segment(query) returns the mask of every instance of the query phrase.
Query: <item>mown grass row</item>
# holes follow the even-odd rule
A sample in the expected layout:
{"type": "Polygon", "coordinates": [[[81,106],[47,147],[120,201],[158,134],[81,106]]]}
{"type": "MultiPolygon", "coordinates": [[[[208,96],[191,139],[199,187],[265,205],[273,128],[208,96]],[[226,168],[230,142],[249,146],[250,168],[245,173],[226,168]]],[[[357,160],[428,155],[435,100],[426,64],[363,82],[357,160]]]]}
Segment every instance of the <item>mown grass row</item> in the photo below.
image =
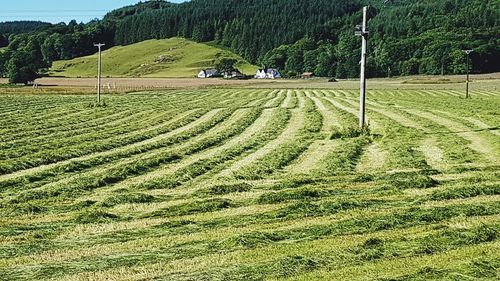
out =
{"type": "MultiPolygon", "coordinates": [[[[148,255],[159,258],[163,261],[170,261],[180,258],[192,258],[230,250],[249,249],[263,247],[284,241],[314,240],[323,237],[367,233],[419,225],[434,224],[459,216],[481,216],[498,214],[498,204],[492,203],[490,204],[469,204],[458,206],[439,207],[428,209],[413,208],[401,211],[396,214],[382,215],[356,220],[343,220],[336,223],[297,229],[281,230],[270,232],[252,232],[239,235],[229,238],[221,243],[216,241],[193,241],[193,244],[181,244],[169,249],[173,255],[164,256],[165,250],[159,249],[157,253],[148,251],[148,255]],[[192,252],[194,246],[197,250],[192,252]],[[159,253],[163,253],[161,259],[159,253]]],[[[494,241],[499,236],[495,226],[485,226],[468,231],[445,232],[432,235],[423,239],[414,254],[430,254],[456,247],[473,243],[481,243],[494,241]],[[448,243],[450,239],[454,243],[448,243]]],[[[362,260],[370,260],[383,258],[386,253],[388,257],[392,257],[391,252],[381,247],[386,246],[390,249],[391,245],[390,241],[384,242],[379,239],[367,240],[361,249],[351,248],[350,251],[362,260]]],[[[211,200],[197,204],[187,205],[171,208],[169,215],[184,215],[201,210],[210,211],[218,210],[229,207],[230,203],[219,200],[211,200]]],[[[141,258],[142,255],[130,256],[125,260],[110,256],[106,258],[108,267],[131,265],[135,266],[148,262],[141,258]]],[[[95,220],[106,223],[115,218],[111,215],[94,213],[90,216],[77,216],[77,223],[87,223],[95,220]]],[[[96,263],[88,258],[76,262],[75,265],[86,264],[85,269],[94,271],[96,263]]],[[[64,271],[65,266],[68,272],[79,272],[79,270],[69,264],[63,266],[54,264],[57,269],[51,270],[64,271]]],[[[350,205],[344,204],[340,205],[333,205],[325,210],[337,211],[348,209],[350,205]]],[[[190,227],[191,223],[187,222],[174,225],[170,224],[161,227],[190,227]]],[[[404,252],[405,246],[413,244],[407,243],[399,250],[404,252]]]]}
{"type": "Polygon", "coordinates": [[[125,107],[118,111],[113,110],[115,109],[95,110],[94,109],[82,110],[80,114],[66,115],[63,121],[54,120],[54,124],[48,124],[45,122],[42,124],[37,124],[33,127],[23,126],[23,130],[15,133],[9,132],[5,132],[2,136],[2,141],[9,142],[24,141],[32,137],[39,137],[47,135],[61,133],[61,128],[65,128],[70,131],[94,124],[100,124],[104,121],[109,120],[113,121],[126,116],[133,112],[133,109],[125,107]]]}
{"type": "MultiPolygon", "coordinates": [[[[28,153],[32,156],[36,152],[40,150],[53,150],[63,145],[68,146],[76,150],[80,149],[77,145],[85,142],[89,137],[95,139],[105,139],[117,135],[123,134],[140,128],[147,124],[147,126],[154,125],[154,122],[161,122],[161,119],[154,119],[154,116],[151,116],[151,120],[144,118],[140,118],[136,121],[132,122],[126,122],[129,124],[119,124],[122,126],[116,126],[112,127],[107,130],[100,130],[97,128],[93,128],[93,132],[86,134],[87,138],[83,138],[83,136],[79,136],[62,139],[65,141],[61,143],[61,139],[50,139],[42,145],[35,145],[30,143],[31,146],[20,147],[16,145],[17,150],[8,150],[3,153],[15,153],[12,155],[7,155],[8,158],[19,157],[28,153]]],[[[148,109],[151,111],[159,111],[156,109],[148,109]]],[[[111,140],[107,140],[107,142],[113,142],[112,138],[111,140]]],[[[144,114],[143,112],[138,114],[144,114]]]]}
{"type": "MultiPolygon", "coordinates": [[[[179,128],[187,125],[202,114],[233,100],[235,107],[226,109],[190,129],[157,141],[59,165],[2,182],[2,196],[0,204],[0,276],[6,280],[39,279],[107,280],[127,278],[173,280],[271,279],[286,280],[336,280],[369,278],[382,280],[457,279],[464,277],[487,280],[496,278],[500,207],[498,183],[498,165],[488,162],[469,147],[467,140],[445,126],[413,114],[409,109],[435,114],[473,129],[479,128],[445,112],[476,118],[478,113],[466,113],[480,101],[464,104],[451,96],[444,101],[425,100],[430,94],[400,92],[395,97],[385,90],[371,95],[368,113],[377,126],[375,130],[359,134],[349,129],[356,123],[356,93],[349,91],[310,90],[308,95],[320,100],[327,110],[319,111],[303,91],[296,91],[288,104],[286,90],[277,98],[277,90],[236,90],[231,92],[205,90],[203,94],[211,100],[196,113],[171,125],[179,128]],[[335,144],[311,172],[291,175],[283,168],[292,164],[317,140],[335,144]],[[382,165],[376,169],[359,170],[359,162],[369,160],[372,145],[382,152],[382,165]],[[264,105],[272,99],[272,117],[254,133],[245,133],[259,118],[264,105]],[[334,113],[339,127],[326,141],[322,114],[334,113]],[[247,158],[254,159],[235,171],[237,177],[217,178],[220,172],[247,158]],[[441,163],[435,166],[421,144],[429,144],[443,155],[441,163]],[[418,126],[403,126],[402,120],[410,120],[418,126]],[[289,122],[301,118],[301,125],[289,122]],[[260,158],[251,158],[260,151],[260,158]]],[[[488,124],[496,120],[492,113],[497,100],[488,98],[490,104],[481,106],[488,113],[479,118],[488,124]]],[[[182,97],[183,93],[161,92],[157,101],[182,97]]],[[[164,109],[172,114],[176,110],[187,112],[192,106],[164,109]]],[[[486,132],[477,135],[489,143],[494,139],[486,132]]]]}
{"type": "MultiPolygon", "coordinates": [[[[124,151],[118,151],[114,154],[108,154],[82,161],[72,162],[62,165],[50,170],[26,176],[3,182],[2,184],[4,187],[21,188],[33,188],[48,181],[54,181],[54,178],[50,178],[51,176],[65,174],[72,172],[81,172],[91,167],[95,167],[102,164],[125,157],[129,157],[139,153],[141,154],[145,152],[178,143],[196,135],[202,133],[210,128],[209,124],[198,127],[188,131],[180,135],[173,136],[164,140],[152,143],[124,151]]],[[[197,118],[200,117],[203,112],[199,112],[189,118],[185,118],[182,122],[177,123],[170,127],[169,131],[187,124],[197,118]]],[[[142,137],[148,137],[148,135],[143,135],[142,137]]],[[[211,125],[216,125],[212,123],[211,125]]]]}
{"type": "MultiPolygon", "coordinates": [[[[49,136],[59,136],[63,137],[86,133],[91,130],[102,129],[123,125],[126,120],[134,120],[136,115],[138,117],[147,113],[149,113],[145,110],[140,111],[137,107],[131,106],[131,108],[126,107],[122,108],[101,108],[85,110],[85,115],[79,115],[75,118],[72,116],[65,116],[64,122],[59,122],[56,126],[44,129],[41,129],[39,124],[35,130],[23,130],[22,132],[14,134],[8,134],[13,138],[7,143],[21,143],[31,138],[34,141],[49,136]]],[[[159,108],[153,105],[148,105],[149,110],[159,111],[159,108]]],[[[169,110],[162,110],[165,112],[170,112],[170,108],[166,108],[169,110]]],[[[173,109],[175,105],[171,105],[173,109]]]]}
{"type": "MultiPolygon", "coordinates": [[[[290,116],[289,111],[278,109],[276,113],[268,123],[263,130],[259,132],[251,138],[235,146],[226,149],[220,153],[207,159],[202,159],[193,164],[186,167],[168,176],[152,181],[140,184],[136,187],[143,189],[170,188],[174,188],[182,184],[215,168],[220,165],[237,157],[243,153],[256,148],[269,141],[277,137],[280,131],[282,131],[289,120],[290,116]]],[[[233,130],[240,132],[242,128],[235,127],[233,130]]],[[[227,130],[225,134],[234,134],[231,130],[227,130]]],[[[209,141],[207,144],[212,145],[209,141]]]]}
{"type": "MultiPolygon", "coordinates": [[[[91,108],[81,100],[89,98],[82,96],[68,96],[66,97],[52,97],[57,99],[53,108],[49,109],[43,108],[33,107],[17,110],[14,115],[21,126],[15,125],[11,123],[12,130],[8,132],[10,137],[18,134],[33,133],[36,131],[42,132],[48,129],[51,130],[70,125],[78,125],[82,126],[87,124],[92,121],[92,116],[104,114],[120,110],[136,110],[138,105],[145,106],[157,107],[158,100],[154,99],[150,99],[146,101],[142,101],[133,97],[127,99],[119,103],[119,105],[114,105],[106,107],[95,108],[91,108]],[[79,120],[78,116],[82,115],[87,116],[87,119],[79,120]],[[66,118],[59,118],[60,114],[64,114],[66,118]],[[54,118],[50,116],[55,115],[54,118]]],[[[174,106],[178,102],[173,102],[174,106]]],[[[186,103],[190,100],[184,100],[186,103]]],[[[2,128],[8,128],[6,125],[2,128]]]]}
{"type": "MultiPolygon", "coordinates": [[[[47,188],[39,190],[33,190],[20,193],[12,202],[24,202],[34,200],[44,199],[55,197],[73,197],[77,196],[83,192],[91,190],[100,187],[116,183],[123,180],[128,177],[143,174],[156,168],[163,164],[169,163],[181,159],[184,154],[183,152],[174,152],[171,150],[158,151],[147,158],[141,158],[141,161],[130,161],[125,165],[110,168],[103,172],[95,174],[83,175],[70,182],[66,182],[61,186],[53,188],[47,188]]],[[[204,124],[185,133],[174,137],[170,141],[178,143],[195,135],[205,132],[211,128],[222,122],[233,113],[236,109],[231,109],[218,112],[215,117],[204,124]]]]}
{"type": "Polygon", "coordinates": [[[84,146],[90,143],[104,141],[109,142],[113,142],[116,136],[123,136],[134,132],[142,128],[147,124],[153,126],[159,124],[164,121],[165,116],[161,113],[154,114],[153,116],[148,116],[155,110],[150,110],[125,117],[119,125],[110,126],[107,128],[98,128],[100,127],[90,128],[81,134],[75,132],[68,134],[66,138],[62,135],[58,136],[45,136],[37,142],[35,137],[32,142],[20,143],[10,143],[6,145],[4,152],[0,154],[0,159],[4,160],[8,159],[12,161],[27,161],[26,158],[30,158],[43,157],[45,151],[54,151],[57,155],[60,150],[82,150],[84,146]],[[141,120],[139,121],[130,121],[132,120],[141,120]]]}
{"type": "Polygon", "coordinates": [[[303,113],[303,126],[292,140],[286,141],[273,151],[255,162],[241,168],[235,173],[235,177],[239,179],[254,180],[264,178],[284,167],[297,158],[300,154],[304,152],[314,140],[319,138],[319,133],[323,124],[323,118],[320,113],[316,110],[314,104],[310,99],[306,99],[302,115],[303,113]]]}
{"type": "MultiPolygon", "coordinates": [[[[129,149],[120,149],[115,152],[111,150],[106,153],[101,153],[104,155],[97,155],[84,160],[73,160],[67,163],[58,165],[52,168],[32,173],[0,182],[0,189],[9,188],[19,190],[35,188],[43,184],[59,180],[61,176],[66,177],[74,173],[80,173],[98,167],[103,164],[129,157],[142,154],[147,152],[169,146],[183,141],[202,133],[210,128],[206,126],[200,126],[187,131],[182,134],[177,134],[159,141],[132,147],[129,149]]],[[[201,110],[187,115],[187,116],[160,129],[148,133],[144,133],[137,142],[151,138],[162,134],[166,134],[180,128],[186,126],[200,118],[208,112],[201,110]]]]}
{"type": "MultiPolygon", "coordinates": [[[[413,130],[414,138],[417,138],[421,140],[428,139],[435,139],[436,145],[441,148],[443,155],[443,163],[448,163],[453,165],[457,165],[478,162],[480,159],[480,155],[469,147],[469,141],[455,134],[448,128],[431,121],[398,108],[392,108],[389,110],[395,112],[399,115],[409,118],[417,123],[425,129],[424,133],[423,131],[413,130]],[[419,137],[415,135],[419,133],[419,137]]],[[[409,109],[418,106],[412,102],[406,105],[409,109]]],[[[417,144],[412,146],[416,148],[417,144]]],[[[412,129],[404,129],[408,131],[412,129]]]]}
{"type": "MultiPolygon", "coordinates": [[[[36,114],[40,116],[40,123],[29,116],[28,112],[24,111],[16,119],[26,118],[29,122],[23,122],[21,127],[15,126],[16,129],[23,129],[18,133],[9,132],[6,136],[28,137],[35,136],[40,133],[45,133],[46,131],[53,132],[64,130],[80,128],[88,126],[94,127],[96,122],[106,121],[106,117],[101,120],[99,117],[109,115],[115,112],[122,112],[128,110],[132,112],[140,113],[139,109],[151,109],[167,111],[181,106],[181,108],[198,107],[203,107],[217,102],[213,95],[202,93],[196,95],[190,94],[182,93],[172,93],[173,99],[166,99],[163,95],[150,97],[143,99],[132,95],[124,101],[119,100],[119,104],[113,104],[104,108],[89,108],[83,105],[75,106],[77,116],[71,114],[66,116],[61,121],[61,118],[47,119],[44,112],[39,112],[36,108],[30,110],[34,110],[36,114]]],[[[76,97],[66,97],[73,102],[76,97]]],[[[61,112],[67,112],[69,108],[65,107],[61,112]]]]}
{"type": "MultiPolygon", "coordinates": [[[[32,153],[28,156],[18,159],[13,159],[3,162],[0,171],[0,173],[6,173],[52,163],[84,155],[90,153],[106,150],[144,140],[152,137],[151,132],[141,132],[136,134],[132,131],[138,129],[145,124],[149,127],[163,121],[159,118],[155,123],[147,122],[144,120],[139,121],[135,124],[124,125],[123,128],[126,131],[117,131],[90,133],[88,137],[92,142],[81,139],[73,140],[78,145],[72,146],[67,146],[66,139],[54,141],[59,144],[58,146],[46,145],[51,149],[47,150],[42,147],[33,147],[35,151],[42,150],[38,153],[32,153]],[[130,131],[133,132],[130,134],[123,134],[130,131]],[[59,147],[61,149],[53,149],[59,147]],[[113,137],[115,135],[119,136],[113,137]]],[[[15,151],[19,150],[27,154],[26,148],[20,148],[15,151]]],[[[156,130],[154,132],[160,134],[166,131],[156,130]]]]}

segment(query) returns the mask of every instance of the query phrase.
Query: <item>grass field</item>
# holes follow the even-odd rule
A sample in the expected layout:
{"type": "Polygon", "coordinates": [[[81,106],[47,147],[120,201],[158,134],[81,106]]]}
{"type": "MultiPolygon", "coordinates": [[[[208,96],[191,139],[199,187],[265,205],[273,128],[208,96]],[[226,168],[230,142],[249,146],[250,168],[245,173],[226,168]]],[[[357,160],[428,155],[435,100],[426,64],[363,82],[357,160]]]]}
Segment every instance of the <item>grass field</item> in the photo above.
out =
{"type": "MultiPolygon", "coordinates": [[[[235,66],[244,73],[250,75],[254,75],[258,67],[252,65],[239,56],[229,51],[212,46],[187,40],[182,38],[170,38],[172,39],[154,40],[149,40],[126,46],[118,46],[102,52],[103,63],[102,74],[105,77],[168,77],[172,78],[187,77],[195,77],[201,69],[213,67],[216,59],[220,57],[228,57],[237,59],[238,63],[235,66]]],[[[53,76],[72,77],[96,77],[97,54],[89,56],[78,58],[66,61],[58,61],[54,62],[49,74],[53,76]]]]}
{"type": "Polygon", "coordinates": [[[0,280],[7,280],[338,280],[497,280],[500,276],[500,90],[477,90],[470,100],[460,99],[462,93],[455,90],[371,90],[368,95],[369,133],[355,130],[358,103],[356,90],[279,88],[271,89],[224,89],[176,90],[106,96],[106,107],[90,108],[94,95],[0,95],[0,280]]]}

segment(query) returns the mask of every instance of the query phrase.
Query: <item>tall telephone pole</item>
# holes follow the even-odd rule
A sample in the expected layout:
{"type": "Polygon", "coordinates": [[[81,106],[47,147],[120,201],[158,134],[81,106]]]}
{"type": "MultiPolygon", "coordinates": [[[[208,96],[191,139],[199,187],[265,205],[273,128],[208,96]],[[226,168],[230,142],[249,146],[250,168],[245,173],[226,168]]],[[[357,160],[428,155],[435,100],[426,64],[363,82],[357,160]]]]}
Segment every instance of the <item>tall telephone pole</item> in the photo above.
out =
{"type": "Polygon", "coordinates": [[[98,106],[100,104],[101,86],[101,48],[106,45],[105,44],[99,43],[98,44],[94,44],[95,47],[98,47],[99,52],[98,53],[98,77],[97,94],[97,102],[98,106]]]}
{"type": "Polygon", "coordinates": [[[463,51],[466,55],[467,59],[466,66],[467,75],[466,82],[466,99],[469,98],[470,98],[469,91],[469,84],[470,80],[469,80],[470,62],[470,54],[475,50],[463,50],[463,51]]]}
{"type": "Polygon", "coordinates": [[[366,125],[366,115],[365,117],[366,109],[365,105],[366,101],[366,79],[365,72],[366,66],[367,46],[367,42],[369,33],[367,29],[367,14],[368,8],[366,5],[363,9],[363,21],[362,25],[356,26],[356,30],[355,35],[357,36],[361,36],[362,38],[361,63],[360,61],[361,66],[360,81],[360,109],[359,124],[360,128],[364,128],[366,125]]]}

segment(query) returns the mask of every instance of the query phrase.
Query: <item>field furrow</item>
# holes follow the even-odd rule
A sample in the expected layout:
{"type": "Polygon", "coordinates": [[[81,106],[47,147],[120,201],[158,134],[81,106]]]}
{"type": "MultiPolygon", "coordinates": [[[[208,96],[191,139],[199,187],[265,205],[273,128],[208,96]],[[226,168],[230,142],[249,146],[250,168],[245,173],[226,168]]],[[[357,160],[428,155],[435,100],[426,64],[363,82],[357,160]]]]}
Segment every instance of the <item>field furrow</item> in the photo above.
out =
{"type": "Polygon", "coordinates": [[[267,144],[263,147],[250,155],[240,160],[233,164],[229,167],[221,172],[217,177],[224,177],[233,176],[237,171],[243,167],[251,164],[270,153],[298,133],[299,129],[302,127],[303,121],[304,116],[302,115],[302,111],[292,110],[292,116],[288,125],[279,137],[267,144]]]}
{"type": "Polygon", "coordinates": [[[366,104],[369,129],[358,129],[359,92],[352,87],[342,88],[343,81],[322,89],[317,78],[299,82],[316,87],[279,88],[279,80],[269,89],[254,85],[248,87],[182,90],[159,90],[106,96],[107,107],[88,107],[95,95],[0,95],[0,280],[415,280],[457,280],[462,279],[493,280],[497,277],[500,231],[500,146],[498,129],[500,101],[498,92],[474,88],[471,99],[463,99],[458,87],[447,89],[442,85],[419,86],[411,83],[397,88],[369,90],[366,104]]]}
{"type": "Polygon", "coordinates": [[[428,112],[424,112],[412,109],[406,110],[411,113],[421,117],[437,123],[448,128],[451,132],[456,134],[470,142],[470,147],[474,150],[482,154],[486,158],[493,162],[499,161],[500,157],[497,147],[493,144],[484,139],[480,134],[461,124],[445,118],[436,115],[428,112]]]}
{"type": "MultiPolygon", "coordinates": [[[[69,159],[62,161],[46,165],[43,165],[9,174],[3,175],[0,176],[0,181],[9,180],[18,177],[33,174],[57,167],[73,163],[91,160],[98,157],[109,157],[115,154],[119,154],[130,150],[137,149],[141,150],[142,147],[147,148],[147,146],[167,140],[192,129],[208,121],[223,109],[215,109],[205,114],[199,118],[183,126],[145,140],[109,150],[69,159]]],[[[179,116],[169,123],[173,124],[184,118],[194,111],[189,111],[184,114],[179,116]]]]}

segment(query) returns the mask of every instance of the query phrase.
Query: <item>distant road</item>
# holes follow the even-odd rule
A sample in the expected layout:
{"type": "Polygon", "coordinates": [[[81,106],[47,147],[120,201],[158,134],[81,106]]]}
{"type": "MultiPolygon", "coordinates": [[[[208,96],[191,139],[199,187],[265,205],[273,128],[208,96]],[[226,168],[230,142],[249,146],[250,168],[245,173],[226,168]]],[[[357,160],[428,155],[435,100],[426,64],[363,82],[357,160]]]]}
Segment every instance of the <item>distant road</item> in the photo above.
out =
{"type": "MultiPolygon", "coordinates": [[[[195,88],[207,86],[230,85],[245,85],[258,83],[262,83],[264,81],[250,80],[235,80],[213,79],[183,78],[104,78],[102,83],[103,87],[118,88],[130,87],[135,88],[147,87],[160,88],[188,88],[192,87],[195,88]]],[[[45,78],[37,79],[35,82],[42,86],[58,86],[81,87],[96,87],[96,78],[50,78],[45,78]]],[[[271,82],[270,80],[265,83],[271,82]]]]}
{"type": "MultiPolygon", "coordinates": [[[[103,87],[112,91],[116,88],[117,90],[138,89],[171,88],[198,88],[222,86],[226,87],[277,88],[331,88],[354,89],[359,88],[359,83],[357,79],[341,80],[335,83],[327,82],[328,78],[296,79],[287,79],[265,80],[258,79],[242,80],[229,80],[214,78],[205,79],[193,78],[105,78],[103,81],[103,87]]],[[[456,75],[452,76],[415,76],[392,78],[380,78],[368,80],[368,87],[372,89],[409,89],[430,90],[439,88],[454,89],[461,89],[465,79],[465,75],[456,75]]],[[[36,83],[43,87],[51,86],[60,87],[93,88],[96,87],[96,78],[64,78],[50,77],[46,78],[37,79],[36,83]]],[[[500,73],[473,75],[471,78],[473,82],[472,87],[487,89],[498,89],[500,77],[500,73]]]]}
{"type": "MultiPolygon", "coordinates": [[[[244,80],[207,79],[191,78],[104,78],[102,83],[104,90],[108,90],[112,92],[124,92],[139,90],[164,89],[227,87],[250,88],[322,88],[355,89],[359,88],[359,82],[355,79],[344,80],[334,83],[329,83],[326,78],[260,80],[256,79],[244,80]]],[[[465,80],[465,75],[457,75],[453,76],[416,76],[392,78],[380,78],[368,80],[368,88],[373,90],[386,89],[410,89],[421,90],[450,89],[459,90],[463,88],[463,83],[465,80]]],[[[69,88],[78,88],[84,92],[91,91],[96,87],[96,78],[71,78],[45,77],[35,81],[40,87],[46,89],[48,88],[64,90],[69,90],[69,88]]],[[[500,87],[500,73],[474,75],[470,78],[473,82],[471,86],[473,90],[498,90],[500,87]]],[[[0,84],[4,84],[8,83],[8,79],[0,78],[0,84]]]]}

